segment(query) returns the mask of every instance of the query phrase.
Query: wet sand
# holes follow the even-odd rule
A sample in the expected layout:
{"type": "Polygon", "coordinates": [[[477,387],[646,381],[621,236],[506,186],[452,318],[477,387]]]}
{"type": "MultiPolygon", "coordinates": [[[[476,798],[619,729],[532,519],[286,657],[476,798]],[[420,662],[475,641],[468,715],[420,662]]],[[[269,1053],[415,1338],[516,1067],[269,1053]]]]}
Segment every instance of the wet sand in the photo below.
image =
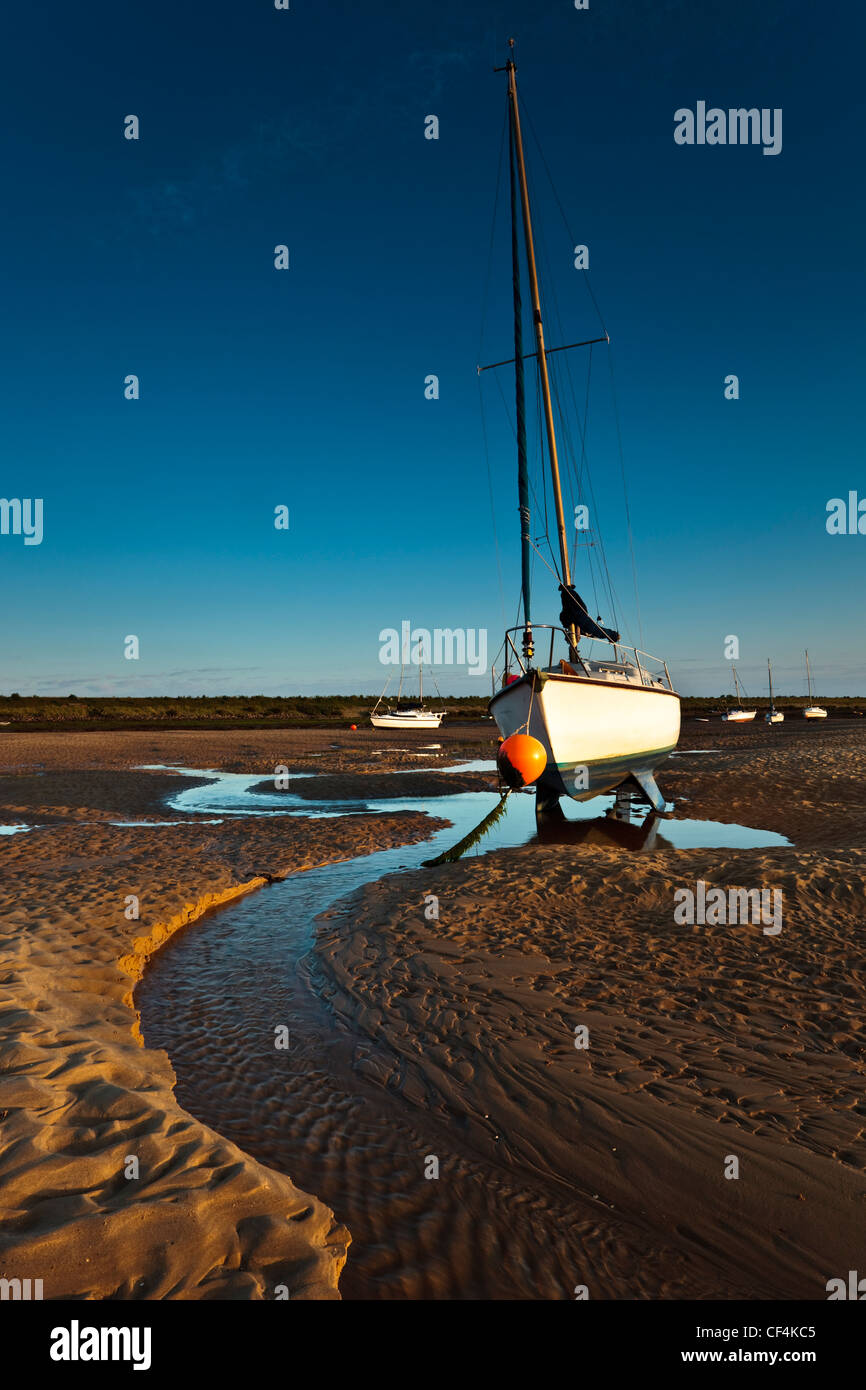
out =
{"type": "Polygon", "coordinates": [[[267,1169],[181,1109],[174,1095],[175,1076],[166,1054],[142,1047],[132,993],[148,959],[175,931],[216,905],[257,889],[273,877],[429,834],[428,818],[403,814],[340,821],[254,820],[213,825],[195,816],[179,827],[116,828],[109,819],[178,819],[163,807],[163,796],[190,781],[158,773],[89,771],[95,761],[126,768],[142,756],[125,735],[45,735],[43,747],[9,735],[0,739],[0,766],[20,770],[2,775],[3,823],[24,821],[48,827],[0,839],[0,1274],[44,1281],[44,1298],[273,1298],[279,1285],[292,1297],[334,1298],[350,1235],[318,1197],[299,1190],[288,1176],[267,1169]],[[126,920],[129,894],[140,898],[140,919],[126,920]],[[41,762],[37,776],[19,766],[41,762]]]}
{"type": "Polygon", "coordinates": [[[26,771],[127,770],[154,763],[267,775],[276,765],[289,763],[293,768],[324,772],[372,771],[381,765],[382,757],[394,768],[410,768],[423,761],[428,766],[437,755],[444,761],[491,755],[497,730],[491,720],[481,723],[423,732],[403,731],[382,734],[371,729],[355,731],[324,729],[83,732],[79,733],[36,732],[0,732],[0,772],[26,771]]]}
{"type": "MultiPolygon", "coordinates": [[[[3,1064],[14,1081],[0,1156],[0,1202],[16,1214],[2,1229],[3,1263],[91,1295],[269,1297],[276,1267],[311,1297],[333,1295],[346,1248],[345,1220],[356,1242],[339,1285],[345,1296],[566,1297],[581,1283],[597,1298],[824,1298],[826,1280],[857,1267],[865,1187],[863,959],[866,731],[843,720],[817,729],[791,724],[779,729],[687,725],[683,744],[722,751],[672,759],[661,780],[683,815],[752,825],[789,835],[793,849],[667,851],[637,858],[597,846],[535,845],[372,884],[320,920],[313,954],[301,960],[292,1108],[274,1094],[272,1058],[252,1077],[242,1033],[212,1050],[197,1037],[176,1053],[178,1097],[164,1052],[137,1047],[122,960],[131,939],[179,916],[177,906],[269,874],[358,853],[373,844],[409,842],[423,818],[404,814],[339,822],[262,821],[130,831],[104,824],[114,813],[169,819],[154,788],[171,784],[170,776],[119,771],[149,761],[264,773],[277,762],[322,772],[304,795],[332,795],[331,775],[341,769],[379,798],[383,739],[319,731],[0,737],[0,765],[41,762],[44,778],[21,774],[1,782],[5,821],[42,819],[35,810],[101,824],[57,826],[34,855],[39,832],[3,839],[4,981],[13,988],[13,1011],[1,1011],[3,1064]],[[784,890],[784,928],[775,938],[753,925],[674,925],[673,891],[697,882],[784,890]],[[146,1134],[152,1202],[119,1175],[119,1154],[146,1134]],[[124,923],[117,899],[146,880],[150,921],[124,923]],[[115,1232],[92,1270],[95,1227],[115,1232]],[[439,1155],[440,1179],[419,1178],[419,1160],[439,1155]],[[167,1258],[166,1210],[184,1215],[167,1258]],[[423,916],[427,893],[439,896],[439,921],[423,916]],[[574,1049],[574,1026],[588,1027],[590,1047],[574,1049]],[[724,1178],[729,1154],[739,1158],[740,1178],[724,1178]],[[262,1248],[248,1233],[268,1229],[262,1248]]],[[[401,746],[438,741],[455,760],[492,755],[489,729],[406,739],[401,746]]],[[[193,930],[216,944],[229,914],[217,913],[193,930]]],[[[394,796],[414,795],[414,776],[392,777],[394,796]]],[[[167,972],[183,936],[160,957],[167,972]]],[[[425,773],[419,795],[437,795],[425,773]]],[[[413,766],[400,753],[387,766],[413,766]]]]}
{"type": "Polygon", "coordinates": [[[460,1117],[477,1150],[511,1175],[542,1175],[551,1233],[567,1211],[595,1221],[574,1258],[574,1281],[587,1284],[593,1297],[822,1298],[827,1279],[857,1265],[866,1196],[866,1122],[862,851],[831,854],[681,852],[644,860],[593,848],[576,867],[555,846],[532,846],[486,862],[479,860],[365,889],[319,932],[315,977],[344,1026],[390,1054],[389,1078],[419,1117],[460,1117]],[[700,878],[723,885],[770,883],[784,890],[784,931],[772,939],[754,925],[674,926],[673,891],[700,878]],[[422,906],[430,890],[439,896],[439,922],[427,922],[422,906]],[[585,1051],[574,1048],[576,1026],[589,1030],[585,1051]],[[724,1177],[730,1154],[740,1162],[737,1181],[724,1177]],[[649,1251],[657,1260],[650,1276],[643,1262],[649,1251]]]}

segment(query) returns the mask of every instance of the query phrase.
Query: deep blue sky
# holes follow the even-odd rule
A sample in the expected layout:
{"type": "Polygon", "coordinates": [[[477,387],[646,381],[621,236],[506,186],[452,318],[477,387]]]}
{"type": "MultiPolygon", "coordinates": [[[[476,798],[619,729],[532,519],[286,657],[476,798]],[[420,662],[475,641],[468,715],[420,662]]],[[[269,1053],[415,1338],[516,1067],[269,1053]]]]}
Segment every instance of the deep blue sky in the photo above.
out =
{"type": "MultiPolygon", "coordinates": [[[[400,3],[294,0],[287,14],[266,1],[71,6],[54,1],[4,19],[2,260],[4,277],[1,497],[43,497],[46,535],[40,547],[0,535],[0,690],[65,694],[379,691],[378,632],[388,626],[487,628],[493,657],[504,625],[476,373],[504,103],[504,38],[517,35],[520,91],[576,239],[590,246],[592,284],[611,335],[636,550],[644,646],[666,658],[682,691],[719,693],[729,682],[722,642],[736,633],[745,683],[757,693],[772,654],[780,690],[802,691],[802,647],[809,647],[820,693],[866,693],[862,612],[866,536],[828,536],[826,500],[866,488],[864,461],[863,10],[852,3],[593,0],[587,13],[564,1],[400,3]],[[711,105],[783,108],[783,152],[675,145],[673,113],[702,99],[711,105]],[[126,373],[140,375],[141,400],[122,399],[126,373]],[[291,270],[273,270],[275,244],[290,245],[291,270]],[[122,138],[127,113],[141,117],[140,141],[122,138]],[[141,660],[123,659],[124,636],[140,637],[141,660]],[[290,507],[291,530],[275,531],[272,509],[290,507]],[[741,400],[724,400],[723,379],[738,374],[741,400]],[[426,374],[440,376],[440,400],[424,400],[426,374]],[[439,116],[440,140],[424,140],[424,116],[439,116]]],[[[588,454],[624,630],[638,638],[605,349],[594,356],[588,454]]],[[[595,336],[599,324],[534,146],[527,139],[536,210],[566,340],[595,336]]],[[[510,423],[491,372],[483,390],[508,622],[514,622],[518,577],[515,462],[510,423]]],[[[510,355],[510,270],[503,224],[495,243],[483,351],[486,362],[510,355]]],[[[437,675],[443,693],[486,693],[490,680],[447,669],[437,675]]],[[[556,589],[536,564],[536,618],[556,621],[556,589]]],[[[570,354],[581,385],[587,357],[570,354]]],[[[498,373],[509,407],[513,381],[498,373]]]]}

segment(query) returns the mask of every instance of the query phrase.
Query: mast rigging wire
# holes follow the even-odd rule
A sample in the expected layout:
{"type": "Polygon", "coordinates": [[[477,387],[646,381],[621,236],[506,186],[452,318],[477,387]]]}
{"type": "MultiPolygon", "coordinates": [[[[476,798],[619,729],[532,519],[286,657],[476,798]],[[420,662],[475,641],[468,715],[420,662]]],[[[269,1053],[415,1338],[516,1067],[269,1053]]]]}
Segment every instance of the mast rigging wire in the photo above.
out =
{"type": "MultiPolygon", "coordinates": [[[[588,271],[582,271],[586,287],[601,326],[608,339],[608,357],[622,481],[634,588],[636,609],[641,648],[644,644],[633,533],[631,522],[618,405],[616,394],[613,361],[608,332],[588,271]]],[[[522,105],[531,134],[542,165],[544,169],[555,201],[572,246],[576,244],[569,222],[560,198],[524,97],[522,105]]]]}
{"type": "MultiPolygon", "coordinates": [[[[569,489],[575,477],[579,495],[583,488],[583,483],[576,462],[576,455],[560,382],[560,372],[564,373],[585,455],[586,447],[586,426],[581,421],[570,364],[567,358],[561,363],[548,363],[551,393],[559,418],[569,489]]],[[[591,547],[587,548],[588,569],[593,588],[598,618],[598,590],[596,582],[596,571],[607,593],[613,622],[619,626],[617,602],[600,527],[592,526],[591,532],[595,538],[593,545],[598,549],[598,556],[594,555],[591,547]]],[[[555,290],[555,278],[551,272],[543,224],[536,239],[546,272],[546,282],[551,288],[542,292],[543,312],[546,320],[555,324],[560,336],[565,336],[555,290]]],[[[583,472],[592,503],[593,517],[598,518],[600,514],[595,495],[591,472],[587,460],[583,472]]],[[[591,372],[591,355],[587,370],[591,372]]],[[[575,497],[572,491],[572,506],[575,497]]]]}
{"type": "MultiPolygon", "coordinates": [[[[502,125],[493,210],[488,250],[487,267],[482,302],[479,340],[478,361],[481,362],[492,268],[497,213],[502,179],[502,169],[506,131],[508,123],[508,108],[507,101],[502,125]]],[[[487,473],[492,525],[503,627],[506,623],[504,586],[500,548],[496,520],[495,499],[482,387],[479,374],[478,383],[484,453],[487,473]]]]}

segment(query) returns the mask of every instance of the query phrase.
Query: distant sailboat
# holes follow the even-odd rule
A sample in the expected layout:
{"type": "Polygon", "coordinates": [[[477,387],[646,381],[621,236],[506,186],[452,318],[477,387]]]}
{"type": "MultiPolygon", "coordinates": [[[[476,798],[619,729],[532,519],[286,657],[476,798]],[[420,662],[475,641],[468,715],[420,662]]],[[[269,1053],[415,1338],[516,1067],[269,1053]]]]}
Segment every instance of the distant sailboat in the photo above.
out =
{"type": "Polygon", "coordinates": [[[722,716],[722,721],[733,722],[748,722],[754,720],[756,715],[756,710],[747,710],[743,708],[742,698],[736,668],[732,666],[732,671],[737,697],[737,707],[726,711],[722,716]]]}
{"type": "Polygon", "coordinates": [[[664,662],[620,643],[619,633],[591,617],[572,580],[547,356],[565,349],[545,346],[513,52],[503,70],[507,73],[511,206],[511,237],[518,480],[522,565],[522,625],[505,632],[506,662],[502,688],[490,699],[489,708],[504,739],[523,732],[541,742],[548,762],[537,783],[537,813],[558,810],[561,796],[583,801],[628,782],[635,782],[657,811],[665,810],[665,800],[655,781],[655,771],[677,744],[680,728],[680,702],[664,662]],[[525,356],[535,359],[542,404],[559,550],[559,626],[533,623],[530,616],[530,569],[532,548],[522,332],[520,229],[529,283],[536,350],[525,356]],[[613,650],[610,659],[593,660],[579,650],[579,639],[606,641],[613,650]],[[540,627],[545,648],[549,637],[548,663],[534,664],[535,634],[540,627]],[[564,639],[567,658],[554,661],[554,642],[564,639]],[[522,634],[522,655],[518,653],[514,636],[522,634]]]}
{"type": "Polygon", "coordinates": [[[822,719],[827,718],[827,710],[812,703],[813,698],[811,674],[808,651],[805,651],[807,677],[809,704],[803,711],[804,718],[809,719],[822,719]]]}
{"type": "MultiPolygon", "coordinates": [[[[423,729],[438,729],[446,711],[436,711],[423,707],[423,668],[419,663],[419,706],[410,708],[393,710],[389,709],[382,715],[375,713],[384,696],[384,690],[371,715],[371,722],[374,728],[423,729]]],[[[401,665],[400,684],[397,697],[398,707],[402,693],[403,669],[401,665]]]]}
{"type": "Polygon", "coordinates": [[[769,687],[770,707],[768,711],[765,715],[766,722],[773,724],[784,722],[784,713],[776,710],[774,704],[773,699],[772,676],[770,660],[768,658],[768,675],[769,687]]]}

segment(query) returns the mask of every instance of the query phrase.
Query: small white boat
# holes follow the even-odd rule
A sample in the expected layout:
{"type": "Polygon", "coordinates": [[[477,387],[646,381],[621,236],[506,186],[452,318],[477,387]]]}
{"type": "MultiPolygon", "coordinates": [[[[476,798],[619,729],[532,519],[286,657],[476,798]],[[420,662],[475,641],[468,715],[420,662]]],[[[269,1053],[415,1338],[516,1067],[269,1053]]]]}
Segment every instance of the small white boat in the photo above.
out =
{"type": "Polygon", "coordinates": [[[374,728],[427,729],[438,729],[444,714],[427,709],[417,708],[395,712],[389,711],[382,715],[371,713],[371,722],[374,728]]]}
{"type": "Polygon", "coordinates": [[[732,666],[732,670],[736,691],[738,704],[736,708],[726,711],[722,716],[723,722],[749,722],[755,720],[756,710],[747,710],[743,708],[742,699],[736,668],[732,666]]]}
{"type": "Polygon", "coordinates": [[[803,714],[805,719],[822,719],[827,718],[827,710],[811,703],[813,699],[811,675],[808,651],[805,651],[808,689],[808,693],[810,702],[809,706],[804,709],[803,714]]]}
{"type": "Polygon", "coordinates": [[[769,724],[777,724],[784,721],[784,713],[775,709],[773,699],[772,676],[770,660],[768,658],[768,676],[769,686],[770,708],[765,715],[765,721],[769,724]]]}
{"type": "MultiPolygon", "coordinates": [[[[423,703],[423,668],[419,665],[419,706],[410,708],[393,710],[389,708],[382,714],[377,714],[378,707],[384,697],[384,690],[371,715],[371,723],[374,728],[391,729],[438,729],[446,711],[435,711],[425,707],[423,703]]],[[[400,684],[397,697],[398,704],[402,693],[403,669],[401,665],[400,684]]]]}

